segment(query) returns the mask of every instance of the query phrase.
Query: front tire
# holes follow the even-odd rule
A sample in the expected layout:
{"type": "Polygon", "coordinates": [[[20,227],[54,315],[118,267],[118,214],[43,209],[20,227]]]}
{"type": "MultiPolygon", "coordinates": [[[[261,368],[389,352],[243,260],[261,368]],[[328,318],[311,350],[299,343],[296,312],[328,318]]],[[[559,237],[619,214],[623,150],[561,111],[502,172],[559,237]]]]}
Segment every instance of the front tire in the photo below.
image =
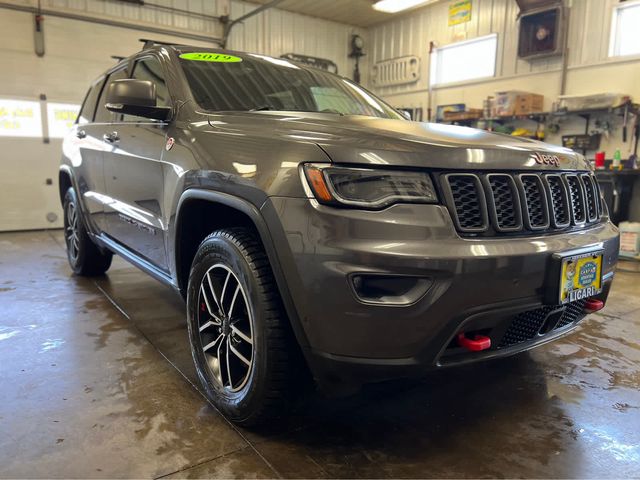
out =
{"type": "Polygon", "coordinates": [[[294,374],[292,361],[293,339],[268,260],[259,239],[251,230],[244,228],[232,228],[215,231],[202,242],[194,258],[189,279],[187,297],[187,316],[192,353],[199,378],[210,401],[233,422],[242,425],[256,425],[279,415],[291,398],[289,386],[294,374]]]}
{"type": "Polygon", "coordinates": [[[112,252],[102,252],[92,241],[87,232],[75,191],[71,186],[66,192],[63,205],[64,211],[64,225],[65,241],[67,249],[67,255],[70,266],[74,273],[81,276],[95,276],[104,274],[110,266],[112,261],[112,252]]]}

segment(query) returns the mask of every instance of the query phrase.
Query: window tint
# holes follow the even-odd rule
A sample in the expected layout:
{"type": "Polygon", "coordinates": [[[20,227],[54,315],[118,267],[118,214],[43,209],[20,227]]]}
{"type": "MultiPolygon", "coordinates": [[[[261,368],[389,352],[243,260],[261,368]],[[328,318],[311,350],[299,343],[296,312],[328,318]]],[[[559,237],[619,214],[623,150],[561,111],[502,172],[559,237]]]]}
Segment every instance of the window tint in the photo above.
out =
{"type": "Polygon", "coordinates": [[[104,78],[101,78],[92,85],[87,94],[83,103],[78,119],[78,124],[84,124],[92,122],[95,112],[97,99],[101,91],[102,86],[104,82],[104,78]]]}
{"type": "Polygon", "coordinates": [[[127,76],[125,68],[123,68],[114,72],[108,77],[106,82],[102,89],[100,99],[96,108],[95,123],[108,123],[113,122],[116,114],[109,111],[105,108],[107,87],[110,82],[121,79],[127,78],[127,76]]]}
{"type": "MultiPolygon", "coordinates": [[[[134,67],[132,78],[140,80],[146,80],[150,81],[156,85],[156,105],[167,107],[171,106],[170,97],[160,62],[156,59],[151,57],[137,61],[134,67]]],[[[123,121],[139,121],[144,119],[141,117],[130,115],[123,115],[123,121]]]]}
{"type": "Polygon", "coordinates": [[[164,106],[166,107],[171,105],[169,94],[160,62],[154,58],[146,58],[137,62],[135,65],[132,78],[143,80],[148,80],[152,82],[156,85],[157,99],[157,106],[164,106]]]}
{"type": "Polygon", "coordinates": [[[358,85],[344,78],[318,70],[301,66],[282,59],[251,54],[242,57],[241,61],[230,62],[198,61],[184,58],[180,60],[190,88],[197,103],[206,110],[220,111],[278,110],[320,112],[335,113],[345,115],[361,115],[387,118],[402,119],[400,115],[388,105],[358,85]]]}
{"type": "Polygon", "coordinates": [[[311,87],[311,91],[315,102],[319,111],[329,111],[333,112],[354,111],[360,110],[362,114],[364,114],[363,109],[350,97],[343,92],[333,87],[311,87]]]}

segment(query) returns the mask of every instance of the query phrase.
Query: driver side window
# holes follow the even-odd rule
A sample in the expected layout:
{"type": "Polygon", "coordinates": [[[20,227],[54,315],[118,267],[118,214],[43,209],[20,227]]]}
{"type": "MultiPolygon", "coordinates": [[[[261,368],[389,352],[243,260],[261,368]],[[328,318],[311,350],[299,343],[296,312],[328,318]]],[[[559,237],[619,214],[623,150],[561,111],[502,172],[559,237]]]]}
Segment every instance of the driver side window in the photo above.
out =
{"type": "MultiPolygon", "coordinates": [[[[171,101],[161,64],[158,60],[152,57],[148,57],[137,61],[134,66],[133,73],[131,79],[146,80],[150,81],[156,85],[156,105],[160,107],[171,107],[171,101]]],[[[124,115],[122,120],[132,122],[141,121],[143,118],[133,115],[124,115]]]]}

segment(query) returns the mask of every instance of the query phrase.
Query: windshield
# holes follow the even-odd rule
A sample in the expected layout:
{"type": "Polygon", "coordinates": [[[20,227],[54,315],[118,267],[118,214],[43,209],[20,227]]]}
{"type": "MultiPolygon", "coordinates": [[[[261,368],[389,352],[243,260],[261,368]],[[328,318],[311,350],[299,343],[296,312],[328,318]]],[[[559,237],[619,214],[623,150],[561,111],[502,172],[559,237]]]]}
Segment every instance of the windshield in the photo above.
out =
{"type": "Polygon", "coordinates": [[[180,55],[180,61],[195,100],[203,108],[210,111],[249,111],[272,110],[321,112],[349,115],[361,115],[397,119],[403,119],[394,109],[351,81],[319,70],[299,66],[286,60],[251,54],[240,57],[224,55],[234,60],[219,61],[220,54],[188,53],[180,55]],[[202,58],[214,58],[214,60],[202,60],[202,58]]]}

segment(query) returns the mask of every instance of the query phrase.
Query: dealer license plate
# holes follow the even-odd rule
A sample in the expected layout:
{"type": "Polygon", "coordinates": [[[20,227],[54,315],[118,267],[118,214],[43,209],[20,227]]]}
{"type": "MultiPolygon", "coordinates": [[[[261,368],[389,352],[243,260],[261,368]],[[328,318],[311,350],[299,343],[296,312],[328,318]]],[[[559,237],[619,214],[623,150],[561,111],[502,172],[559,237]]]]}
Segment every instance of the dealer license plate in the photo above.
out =
{"type": "Polygon", "coordinates": [[[602,291],[602,252],[589,253],[564,257],[562,260],[560,284],[560,303],[563,304],[597,295],[602,291]]]}

